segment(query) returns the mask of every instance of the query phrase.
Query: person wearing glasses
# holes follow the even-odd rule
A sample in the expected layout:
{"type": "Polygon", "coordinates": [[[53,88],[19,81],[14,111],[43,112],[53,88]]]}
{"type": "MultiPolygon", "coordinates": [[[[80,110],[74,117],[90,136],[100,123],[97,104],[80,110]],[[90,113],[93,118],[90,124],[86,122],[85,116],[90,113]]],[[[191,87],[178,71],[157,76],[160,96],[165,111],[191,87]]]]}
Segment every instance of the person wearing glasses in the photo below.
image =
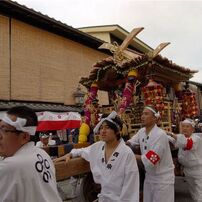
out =
{"type": "Polygon", "coordinates": [[[162,129],[158,127],[156,123],[157,123],[160,117],[160,113],[156,110],[154,106],[145,106],[141,118],[143,127],[129,140],[128,139],[127,145],[132,146],[140,145],[141,155],[136,155],[137,161],[142,162],[144,166],[146,172],[145,174],[145,178],[143,190],[143,202],[174,202],[174,167],[171,154],[168,138],[166,133],[162,129]]]}
{"type": "Polygon", "coordinates": [[[47,201],[61,202],[57,189],[55,175],[55,169],[53,163],[51,159],[46,152],[39,148],[35,147],[34,142],[35,137],[35,133],[38,122],[37,117],[34,111],[27,107],[23,106],[19,106],[9,109],[0,122],[0,156],[4,157],[0,162],[0,177],[1,181],[0,186],[0,201],[3,202],[9,201],[10,202],[49,202],[47,201]]]}

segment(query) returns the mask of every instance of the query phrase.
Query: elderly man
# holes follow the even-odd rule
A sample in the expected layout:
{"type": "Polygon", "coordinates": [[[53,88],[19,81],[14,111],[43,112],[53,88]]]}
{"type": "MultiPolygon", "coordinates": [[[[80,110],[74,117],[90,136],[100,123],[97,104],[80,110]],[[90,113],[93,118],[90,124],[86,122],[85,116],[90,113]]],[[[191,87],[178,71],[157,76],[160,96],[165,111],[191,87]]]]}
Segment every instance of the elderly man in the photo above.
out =
{"type": "Polygon", "coordinates": [[[0,123],[0,154],[4,159],[0,163],[0,177],[1,181],[0,186],[0,201],[5,202],[7,201],[12,202],[49,202],[47,201],[61,202],[62,201],[59,196],[56,188],[55,171],[54,166],[50,158],[46,152],[41,149],[34,146],[34,142],[31,140],[34,140],[36,128],[38,122],[35,112],[28,108],[24,106],[19,106],[10,109],[5,116],[0,123]]]}
{"type": "Polygon", "coordinates": [[[145,106],[141,117],[142,123],[144,127],[139,130],[127,143],[127,144],[132,146],[139,145],[141,151],[141,155],[136,155],[137,160],[142,162],[145,168],[146,172],[143,191],[143,202],[174,202],[174,167],[172,159],[170,150],[169,143],[166,133],[156,125],[157,122],[160,117],[160,115],[154,107],[155,106],[145,106]]]}
{"type": "Polygon", "coordinates": [[[178,148],[179,148],[178,155],[178,161],[184,166],[183,170],[189,187],[188,186],[191,195],[194,201],[195,202],[202,202],[202,139],[198,134],[194,134],[194,132],[195,124],[193,120],[189,119],[185,119],[185,120],[181,122],[181,134],[176,135],[172,133],[168,134],[174,139],[171,139],[172,143],[178,148]]]}

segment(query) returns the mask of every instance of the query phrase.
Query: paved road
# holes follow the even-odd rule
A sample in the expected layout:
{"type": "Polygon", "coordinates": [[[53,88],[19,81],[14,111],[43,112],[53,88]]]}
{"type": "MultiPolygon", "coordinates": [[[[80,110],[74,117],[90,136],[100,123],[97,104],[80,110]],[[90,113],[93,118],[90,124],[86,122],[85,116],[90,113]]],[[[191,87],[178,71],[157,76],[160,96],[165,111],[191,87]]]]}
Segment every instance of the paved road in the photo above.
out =
{"type": "Polygon", "coordinates": [[[187,183],[184,179],[183,177],[176,177],[175,188],[175,202],[192,202],[192,200],[188,191],[187,184],[187,183]]]}
{"type": "MultiPolygon", "coordinates": [[[[187,184],[183,177],[176,177],[175,190],[175,202],[192,202],[192,201],[188,192],[187,185],[187,184]]],[[[65,195],[66,198],[70,198],[63,201],[66,202],[85,202],[82,198],[80,192],[80,182],[78,185],[76,191],[76,195],[77,197],[73,199],[71,199],[71,195],[72,189],[71,190],[70,180],[67,180],[63,181],[58,183],[58,184],[60,188],[64,191],[65,195]]]]}

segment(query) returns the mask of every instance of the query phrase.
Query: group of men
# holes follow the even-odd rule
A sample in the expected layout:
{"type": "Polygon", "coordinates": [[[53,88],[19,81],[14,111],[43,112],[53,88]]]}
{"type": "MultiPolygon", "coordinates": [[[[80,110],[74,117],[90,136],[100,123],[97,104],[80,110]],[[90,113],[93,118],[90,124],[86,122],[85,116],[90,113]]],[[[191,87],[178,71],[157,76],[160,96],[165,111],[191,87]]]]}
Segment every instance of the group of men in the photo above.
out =
{"type": "Polygon", "coordinates": [[[136,155],[136,159],[142,162],[144,166],[146,173],[143,192],[144,194],[144,202],[174,202],[174,184],[175,180],[173,160],[172,159],[169,142],[172,143],[175,148],[178,148],[178,159],[179,163],[183,166],[183,170],[188,187],[189,191],[194,202],[202,202],[202,138],[201,134],[194,133],[195,127],[195,122],[191,119],[187,118],[180,123],[180,134],[177,135],[171,132],[167,132],[163,130],[156,125],[160,116],[159,112],[152,106],[145,106],[142,116],[142,122],[144,127],[137,132],[128,142],[129,145],[140,145],[141,155],[136,155]]]}
{"type": "MultiPolygon", "coordinates": [[[[177,135],[171,133],[167,133],[156,125],[160,116],[159,112],[152,106],[145,106],[141,117],[143,126],[125,145],[120,136],[121,125],[116,115],[112,114],[102,118],[95,128],[101,135],[102,141],[88,148],[73,151],[62,159],[68,160],[75,156],[81,156],[90,162],[94,179],[102,185],[102,189],[98,201],[109,202],[116,201],[121,202],[125,201],[132,202],[139,200],[139,176],[136,161],[142,162],[146,171],[143,191],[144,195],[143,198],[144,202],[174,202],[174,184],[175,180],[174,169],[170,148],[169,141],[179,148],[178,158],[180,163],[184,166],[184,173],[189,186],[191,195],[194,201],[198,202],[202,202],[202,141],[200,136],[194,133],[194,122],[186,118],[181,124],[181,134],[177,135]],[[141,154],[134,157],[126,145],[132,146],[136,145],[140,145],[141,154]],[[96,150],[101,152],[89,152],[96,150]]],[[[0,177],[1,181],[0,188],[0,201],[31,202],[53,202],[62,201],[58,193],[56,184],[54,164],[46,152],[41,149],[36,147],[33,142],[37,124],[37,116],[30,108],[18,106],[10,109],[0,123],[0,154],[4,159],[0,161],[0,177]]]]}

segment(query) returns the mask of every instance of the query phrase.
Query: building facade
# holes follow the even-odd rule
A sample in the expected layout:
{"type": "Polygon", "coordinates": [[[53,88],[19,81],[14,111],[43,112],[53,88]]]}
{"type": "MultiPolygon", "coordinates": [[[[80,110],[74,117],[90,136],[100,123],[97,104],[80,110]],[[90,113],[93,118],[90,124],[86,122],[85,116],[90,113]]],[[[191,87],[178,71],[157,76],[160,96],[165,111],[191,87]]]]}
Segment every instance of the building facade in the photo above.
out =
{"type": "Polygon", "coordinates": [[[88,74],[93,63],[107,57],[109,53],[96,49],[104,42],[102,41],[53,19],[25,7],[14,2],[8,1],[1,1],[0,4],[0,87],[0,99],[2,106],[6,103],[21,102],[54,104],[58,104],[67,106],[71,106],[75,104],[73,94],[78,84],[80,77],[88,74]]]}

